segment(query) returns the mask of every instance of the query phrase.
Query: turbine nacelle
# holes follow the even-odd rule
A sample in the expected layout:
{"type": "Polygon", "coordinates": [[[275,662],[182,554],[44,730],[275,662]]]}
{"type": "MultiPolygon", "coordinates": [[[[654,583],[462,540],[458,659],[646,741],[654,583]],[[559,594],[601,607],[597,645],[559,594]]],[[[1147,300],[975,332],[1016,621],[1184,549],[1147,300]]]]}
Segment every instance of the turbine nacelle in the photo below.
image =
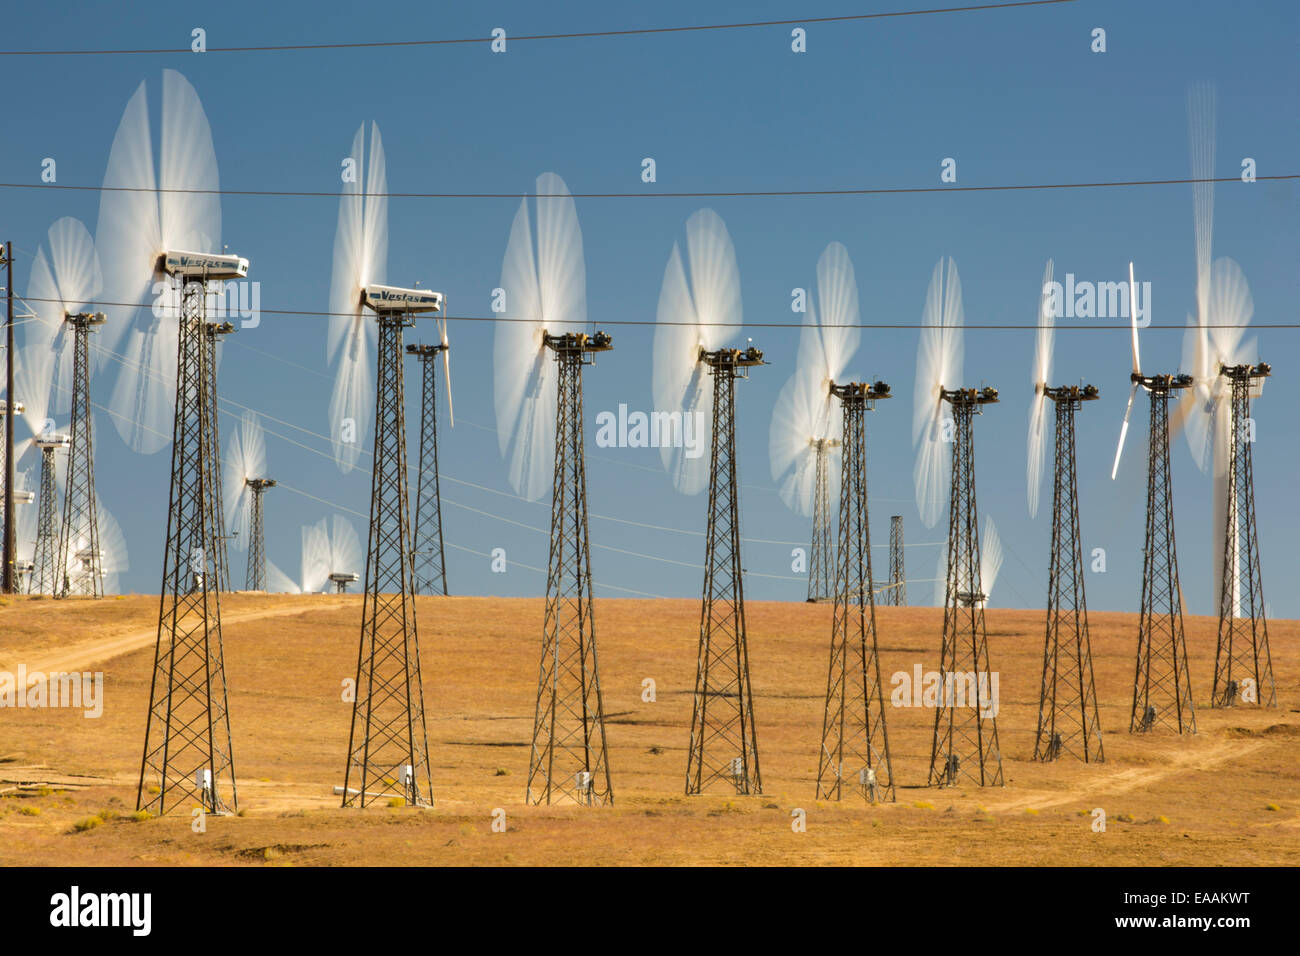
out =
{"type": "Polygon", "coordinates": [[[698,360],[714,368],[723,367],[749,367],[766,364],[763,357],[764,353],[759,349],[751,345],[744,349],[720,349],[713,351],[708,351],[701,347],[698,354],[698,360]]]}
{"type": "Polygon", "coordinates": [[[941,388],[941,399],[949,402],[954,405],[981,405],[999,402],[998,390],[990,385],[982,388],[959,388],[953,389],[941,388]]]}
{"type": "Polygon", "coordinates": [[[612,350],[612,338],[608,333],[598,330],[591,334],[571,332],[554,334],[542,330],[542,345],[558,353],[591,353],[612,350]]]}
{"type": "Polygon", "coordinates": [[[87,312],[77,313],[65,312],[65,321],[79,328],[85,327],[87,328],[105,324],[107,320],[104,312],[87,312]]]}
{"type": "Polygon", "coordinates": [[[873,383],[849,383],[842,385],[838,385],[832,382],[830,386],[830,393],[845,402],[857,401],[868,403],[868,408],[876,400],[892,398],[892,393],[889,384],[879,380],[873,383]]]}
{"type": "Polygon", "coordinates": [[[70,447],[71,439],[69,435],[57,433],[45,433],[38,436],[34,439],[34,444],[43,451],[53,449],[65,449],[70,447]]]}
{"type": "Polygon", "coordinates": [[[160,264],[162,271],[184,280],[234,280],[246,278],[249,266],[248,259],[233,255],[200,253],[180,251],[170,251],[160,256],[160,264]]]}
{"type": "Polygon", "coordinates": [[[1051,387],[1045,385],[1041,386],[1042,393],[1047,397],[1055,401],[1087,401],[1100,399],[1099,387],[1089,384],[1083,386],[1073,385],[1069,386],[1051,387]]]}
{"type": "Polygon", "coordinates": [[[377,313],[416,313],[439,312],[443,311],[443,294],[428,290],[404,288],[373,284],[365,286],[362,292],[362,304],[370,308],[377,313]]]}

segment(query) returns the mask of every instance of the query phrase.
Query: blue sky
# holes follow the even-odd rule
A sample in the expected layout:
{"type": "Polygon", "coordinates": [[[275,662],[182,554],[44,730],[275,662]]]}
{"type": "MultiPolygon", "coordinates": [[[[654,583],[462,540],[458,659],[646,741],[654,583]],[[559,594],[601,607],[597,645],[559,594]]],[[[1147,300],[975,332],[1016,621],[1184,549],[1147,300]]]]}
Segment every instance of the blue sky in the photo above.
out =
{"type": "MultiPolygon", "coordinates": [[[[337,191],[339,164],[362,120],[379,122],[393,192],[525,192],[542,171],[557,171],[575,192],[739,190],[938,185],[941,159],[955,157],[960,185],[1182,178],[1188,175],[1187,85],[1210,80],[1218,86],[1216,176],[1234,176],[1249,155],[1262,175],[1299,173],[1297,10],[1290,4],[1080,2],[1039,8],[807,26],[807,53],[791,53],[789,26],[618,38],[517,42],[497,56],[484,44],[328,51],[0,58],[0,84],[10,92],[0,182],[38,184],[43,157],[57,158],[59,184],[98,186],[124,105],[142,79],[155,95],[163,67],[182,71],[204,99],[225,189],[337,191]],[[656,159],[658,183],[640,182],[641,159],[656,159]],[[1089,51],[1093,27],[1107,30],[1107,53],[1089,51]]],[[[844,242],[856,266],[864,322],[917,323],[936,260],[952,255],[962,278],[967,323],[1032,323],[1044,261],[1090,282],[1122,279],[1131,258],[1152,288],[1153,326],[1143,337],[1144,368],[1175,371],[1195,288],[1191,186],[851,197],[580,201],[591,318],[653,321],[666,259],[689,214],[708,204],[725,219],[737,249],[748,321],[791,322],[790,289],[813,284],[817,257],[831,240],[844,242]]],[[[210,46],[480,36],[501,25],[512,35],[796,17],[800,4],[385,4],[222,4],[222,20],[169,5],[25,5],[7,13],[3,49],[181,47],[201,25],[210,46]]],[[[510,498],[494,432],[490,324],[452,322],[456,428],[441,428],[445,538],[454,593],[541,594],[546,553],[549,507],[510,498]],[[482,553],[505,547],[510,571],[494,575],[482,553]]],[[[1097,383],[1103,396],[1080,413],[1078,440],[1084,549],[1106,548],[1108,572],[1087,576],[1092,608],[1137,611],[1141,566],[1145,402],[1117,482],[1108,476],[1129,383],[1126,333],[1067,318],[1057,334],[1056,379],[1097,383]]],[[[340,509],[367,512],[370,480],[279,436],[329,452],[324,317],[270,315],[223,346],[221,396],[322,435],[317,440],[266,420],[271,474],[340,509]]],[[[965,380],[996,385],[1004,399],[976,423],[980,511],[995,518],[1008,553],[993,606],[1043,606],[1051,509],[1028,519],[1024,473],[1033,331],[967,331],[965,380]]],[[[616,328],[615,350],[585,375],[590,511],[672,529],[701,531],[706,501],[676,495],[654,449],[595,448],[595,415],[602,410],[651,408],[651,326],[616,328]]],[[[455,315],[487,316],[517,200],[392,200],[389,210],[389,281],[445,290],[455,315]]],[[[784,508],[768,471],[767,428],[777,393],[793,368],[796,329],[749,332],[772,362],[740,387],[738,415],[744,534],[749,597],[800,600],[806,584],[790,577],[791,543],[807,541],[809,523],[784,508]]],[[[337,199],[225,197],[222,241],[251,261],[264,309],[327,309],[337,199]]],[[[913,501],[911,423],[916,330],[866,330],[852,372],[888,380],[896,393],[868,422],[872,540],[885,545],[891,513],[905,516],[910,577],[932,578],[942,528],[924,529],[913,501]]],[[[1275,378],[1256,407],[1255,469],[1265,592],[1274,616],[1300,616],[1289,544],[1300,532],[1290,493],[1300,454],[1285,395],[1299,355],[1300,329],[1258,333],[1275,378]]],[[[1296,321],[1300,199],[1294,182],[1218,185],[1213,252],[1240,262],[1254,293],[1255,323],[1296,321]]],[[[132,558],[124,590],[158,590],[170,456],[130,453],[102,413],[96,420],[98,489],[126,532],[132,558]]],[[[680,598],[699,594],[702,537],[591,518],[597,595],[618,597],[621,588],[680,598]]],[[[1179,561],[1190,611],[1211,612],[1210,485],[1178,438],[1173,448],[1179,561]]],[[[76,216],[94,231],[99,197],[90,191],[0,188],[0,236],[31,252],[57,217],[76,216]]],[[[301,528],[336,510],[303,494],[276,489],[267,500],[267,556],[297,576],[301,528]]],[[[824,1],[805,11],[821,16],[934,5],[901,0],[872,4],[824,1]]],[[[18,261],[15,285],[25,289],[30,259],[18,261]]],[[[914,586],[913,603],[928,603],[932,585],[914,586]]],[[[91,385],[102,401],[112,384],[107,376],[91,385]]]]}

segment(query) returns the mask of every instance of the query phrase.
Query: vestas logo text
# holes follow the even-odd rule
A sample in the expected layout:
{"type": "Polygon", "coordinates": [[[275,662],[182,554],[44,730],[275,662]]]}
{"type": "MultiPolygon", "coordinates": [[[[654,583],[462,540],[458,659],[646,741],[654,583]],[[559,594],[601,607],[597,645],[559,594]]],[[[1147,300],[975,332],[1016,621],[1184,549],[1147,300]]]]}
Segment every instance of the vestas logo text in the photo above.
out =
{"type": "Polygon", "coordinates": [[[151,893],[82,893],[77,885],[73,885],[68,893],[56,893],[51,898],[50,925],[56,927],[130,927],[134,936],[148,936],[151,931],[151,893]]]}

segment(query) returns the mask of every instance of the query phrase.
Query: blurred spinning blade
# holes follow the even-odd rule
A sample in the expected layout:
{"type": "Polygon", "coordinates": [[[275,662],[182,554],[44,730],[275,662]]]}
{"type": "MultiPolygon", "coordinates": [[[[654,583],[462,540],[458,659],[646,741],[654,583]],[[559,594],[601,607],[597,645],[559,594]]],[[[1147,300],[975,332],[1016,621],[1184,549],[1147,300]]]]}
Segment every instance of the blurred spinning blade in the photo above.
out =
{"type": "Polygon", "coordinates": [[[516,493],[529,500],[538,500],[552,488],[558,372],[555,361],[543,344],[543,333],[582,332],[586,327],[586,276],[581,233],[575,205],[565,182],[555,173],[545,173],[537,178],[532,215],[528,198],[522,201],[513,221],[501,272],[501,286],[505,294],[505,309],[494,335],[494,402],[500,451],[507,465],[509,481],[516,493]]]}
{"type": "Polygon", "coordinates": [[[1053,281],[1054,263],[1050,258],[1046,265],[1040,289],[1033,377],[1034,393],[1030,408],[1027,444],[1027,491],[1030,516],[1036,517],[1039,504],[1042,477],[1046,453],[1046,409],[1048,401],[1045,389],[1049,386],[1052,364],[1054,329],[1054,316],[1049,288],[1053,281]]]}
{"type": "Polygon", "coordinates": [[[327,361],[333,366],[335,376],[329,411],[333,456],[341,472],[347,474],[355,467],[370,424],[374,398],[370,357],[378,335],[374,317],[363,311],[362,298],[364,286],[386,282],[387,242],[387,183],[384,150],[377,124],[372,122],[369,152],[366,148],[364,123],[356,130],[350,155],[354,175],[344,182],[340,200],[334,247],[327,338],[327,361]]]}
{"type": "MultiPolygon", "coordinates": [[[[769,448],[772,476],[779,484],[781,496],[787,506],[800,515],[810,516],[815,508],[817,443],[824,440],[841,440],[842,421],[829,388],[835,383],[845,384],[845,371],[860,342],[860,302],[853,264],[843,244],[832,242],[818,260],[816,296],[808,302],[798,350],[796,368],[778,396],[769,436],[769,448]]],[[[837,446],[826,449],[828,500],[837,501],[841,470],[834,457],[840,453],[837,446]]]]}
{"type": "Polygon", "coordinates": [[[102,270],[105,301],[127,305],[105,305],[108,318],[95,354],[120,366],[109,403],[111,419],[125,443],[138,452],[151,455],[171,441],[177,372],[178,302],[168,277],[155,271],[160,256],[168,250],[219,253],[221,225],[218,170],[209,125],[196,91],[179,72],[163,70],[159,173],[156,180],[145,84],[141,83],[129,101],[112,144],[101,197],[96,242],[102,270]]]}
{"type": "Polygon", "coordinates": [[[25,419],[34,436],[52,429],[51,414],[65,415],[71,407],[74,334],[65,319],[66,313],[82,313],[100,292],[102,277],[93,241],[84,225],[76,219],[65,217],[56,221],[49,230],[47,248],[38,248],[29,282],[27,304],[36,317],[20,325],[22,341],[18,346],[15,390],[25,404],[25,419]]]}
{"type": "Polygon", "coordinates": [[[231,544],[241,552],[247,550],[250,534],[253,491],[247,484],[248,480],[266,477],[266,455],[263,431],[257,414],[248,409],[243,414],[239,427],[229,440],[223,460],[223,499],[229,508],[228,529],[231,544]]]}
{"type": "Polygon", "coordinates": [[[700,350],[714,351],[740,334],[743,314],[739,273],[733,242],[722,219],[711,209],[701,209],[690,216],[686,223],[685,256],[679,243],[674,244],[665,270],[658,306],[653,348],[653,399],[656,413],[681,413],[681,444],[661,443],[661,459],[676,490],[685,495],[696,495],[707,487],[710,461],[707,454],[690,457],[687,436],[698,445],[710,433],[713,413],[712,382],[708,367],[699,359],[700,350]]]}
{"type": "Polygon", "coordinates": [[[942,388],[959,386],[962,373],[963,344],[962,335],[963,315],[960,280],[953,259],[940,260],[933,272],[926,299],[918,349],[914,395],[913,444],[916,451],[914,470],[915,498],[922,521],[927,528],[937,523],[949,493],[950,441],[945,441],[943,433],[944,408],[942,388]]]}

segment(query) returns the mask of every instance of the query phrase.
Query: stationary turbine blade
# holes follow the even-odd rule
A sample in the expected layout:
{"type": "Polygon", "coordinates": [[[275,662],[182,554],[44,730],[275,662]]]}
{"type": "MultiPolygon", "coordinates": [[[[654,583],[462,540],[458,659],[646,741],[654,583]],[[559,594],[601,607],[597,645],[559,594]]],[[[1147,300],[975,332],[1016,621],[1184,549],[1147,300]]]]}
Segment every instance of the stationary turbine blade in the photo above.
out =
{"type": "Polygon", "coordinates": [[[450,379],[449,345],[446,326],[447,321],[445,315],[441,321],[441,344],[443,348],[444,379],[447,397],[450,425],[454,429],[454,411],[450,379]]]}
{"type": "Polygon", "coordinates": [[[1113,481],[1117,474],[1118,467],[1130,421],[1130,418],[1135,396],[1139,386],[1136,381],[1132,385],[1121,430],[1111,477],[1113,481]]]}

